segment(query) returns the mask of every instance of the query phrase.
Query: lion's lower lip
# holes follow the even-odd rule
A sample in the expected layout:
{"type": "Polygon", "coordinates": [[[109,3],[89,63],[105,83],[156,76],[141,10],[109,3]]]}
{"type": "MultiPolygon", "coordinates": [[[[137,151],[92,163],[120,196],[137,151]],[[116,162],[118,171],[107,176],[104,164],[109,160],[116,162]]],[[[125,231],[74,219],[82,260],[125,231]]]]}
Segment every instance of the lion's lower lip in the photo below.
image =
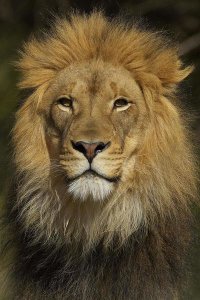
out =
{"type": "Polygon", "coordinates": [[[93,170],[86,170],[86,171],[79,175],[75,177],[71,178],[66,178],[69,180],[67,181],[72,181],[77,179],[83,176],[88,176],[99,177],[110,182],[115,182],[119,181],[120,177],[119,176],[115,177],[107,177],[104,175],[100,174],[93,170]]]}

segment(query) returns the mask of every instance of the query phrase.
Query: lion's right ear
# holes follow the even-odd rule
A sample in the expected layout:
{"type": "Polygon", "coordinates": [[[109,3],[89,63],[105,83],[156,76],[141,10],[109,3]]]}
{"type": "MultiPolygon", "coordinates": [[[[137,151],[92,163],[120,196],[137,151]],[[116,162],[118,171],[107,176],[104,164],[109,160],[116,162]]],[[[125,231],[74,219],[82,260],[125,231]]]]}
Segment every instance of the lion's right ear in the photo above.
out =
{"type": "Polygon", "coordinates": [[[37,109],[38,99],[38,91],[31,95],[17,112],[16,115],[16,122],[12,133],[15,152],[14,153],[14,157],[17,171],[22,172],[30,172],[36,170],[38,171],[38,176],[44,176],[44,172],[48,172],[49,161],[49,157],[45,139],[44,125],[41,117],[38,113],[37,109]]]}
{"type": "Polygon", "coordinates": [[[14,64],[16,68],[21,74],[20,82],[18,84],[19,89],[28,89],[37,88],[46,83],[51,81],[55,76],[56,72],[56,68],[54,66],[53,62],[49,61],[46,51],[47,46],[45,46],[45,41],[44,43],[37,40],[37,39],[33,37],[29,42],[25,43],[23,48],[18,59],[14,64]]]}

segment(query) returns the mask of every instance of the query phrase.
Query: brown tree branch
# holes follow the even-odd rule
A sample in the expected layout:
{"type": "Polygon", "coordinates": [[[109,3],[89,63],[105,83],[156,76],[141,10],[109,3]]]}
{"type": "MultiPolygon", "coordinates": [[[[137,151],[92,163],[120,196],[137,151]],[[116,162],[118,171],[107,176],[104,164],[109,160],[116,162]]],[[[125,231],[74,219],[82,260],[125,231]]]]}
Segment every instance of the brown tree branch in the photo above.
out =
{"type": "Polygon", "coordinates": [[[200,47],[200,32],[198,32],[191,36],[181,43],[180,48],[180,55],[184,55],[187,54],[197,48],[200,47]]]}

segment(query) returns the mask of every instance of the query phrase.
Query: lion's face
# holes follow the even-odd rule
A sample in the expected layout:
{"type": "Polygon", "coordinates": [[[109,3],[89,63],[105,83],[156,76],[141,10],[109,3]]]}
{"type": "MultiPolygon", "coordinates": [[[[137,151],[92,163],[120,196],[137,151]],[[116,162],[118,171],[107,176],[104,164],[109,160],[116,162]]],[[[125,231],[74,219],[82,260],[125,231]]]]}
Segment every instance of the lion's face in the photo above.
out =
{"type": "Polygon", "coordinates": [[[62,71],[57,77],[46,92],[42,101],[40,109],[45,117],[46,137],[49,153],[52,163],[55,162],[62,171],[62,179],[68,190],[75,198],[79,198],[83,200],[89,197],[95,200],[102,200],[110,195],[117,185],[126,180],[123,170],[134,166],[134,154],[141,139],[145,121],[146,113],[145,103],[139,86],[128,71],[122,68],[103,63],[85,64],[72,66],[62,71]]]}

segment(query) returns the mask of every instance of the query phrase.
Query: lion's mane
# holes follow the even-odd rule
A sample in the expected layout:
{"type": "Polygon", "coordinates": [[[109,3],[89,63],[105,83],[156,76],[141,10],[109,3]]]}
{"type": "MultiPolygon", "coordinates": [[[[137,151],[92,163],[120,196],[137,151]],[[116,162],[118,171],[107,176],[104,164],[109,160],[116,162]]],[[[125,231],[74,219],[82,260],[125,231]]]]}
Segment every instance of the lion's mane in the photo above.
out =
{"type": "Polygon", "coordinates": [[[190,217],[190,203],[196,198],[196,164],[183,111],[176,104],[177,86],[191,71],[191,67],[184,68],[178,56],[178,50],[158,34],[142,29],[138,26],[124,24],[119,20],[108,20],[100,13],[94,13],[89,16],[72,15],[69,19],[58,19],[54,25],[51,33],[47,33],[40,39],[32,38],[25,46],[17,65],[23,73],[19,86],[23,89],[31,89],[32,93],[16,114],[16,124],[13,131],[14,159],[16,168],[14,192],[9,202],[10,217],[15,229],[14,236],[18,249],[15,270],[21,281],[25,297],[42,295],[48,299],[50,290],[52,296],[67,299],[145,299],[171,299],[175,296],[182,265],[181,257],[184,253],[189,240],[188,224],[190,217]],[[48,154],[44,134],[44,127],[37,109],[45,91],[58,72],[72,64],[92,60],[100,60],[122,66],[133,74],[143,93],[149,116],[148,129],[144,137],[144,141],[136,157],[135,170],[126,170],[130,177],[118,193],[107,204],[80,204],[73,221],[68,225],[63,215],[62,206],[58,196],[51,186],[51,164],[48,154]],[[81,227],[81,217],[83,213],[95,214],[86,235],[82,234],[85,229],[81,227]]]}

